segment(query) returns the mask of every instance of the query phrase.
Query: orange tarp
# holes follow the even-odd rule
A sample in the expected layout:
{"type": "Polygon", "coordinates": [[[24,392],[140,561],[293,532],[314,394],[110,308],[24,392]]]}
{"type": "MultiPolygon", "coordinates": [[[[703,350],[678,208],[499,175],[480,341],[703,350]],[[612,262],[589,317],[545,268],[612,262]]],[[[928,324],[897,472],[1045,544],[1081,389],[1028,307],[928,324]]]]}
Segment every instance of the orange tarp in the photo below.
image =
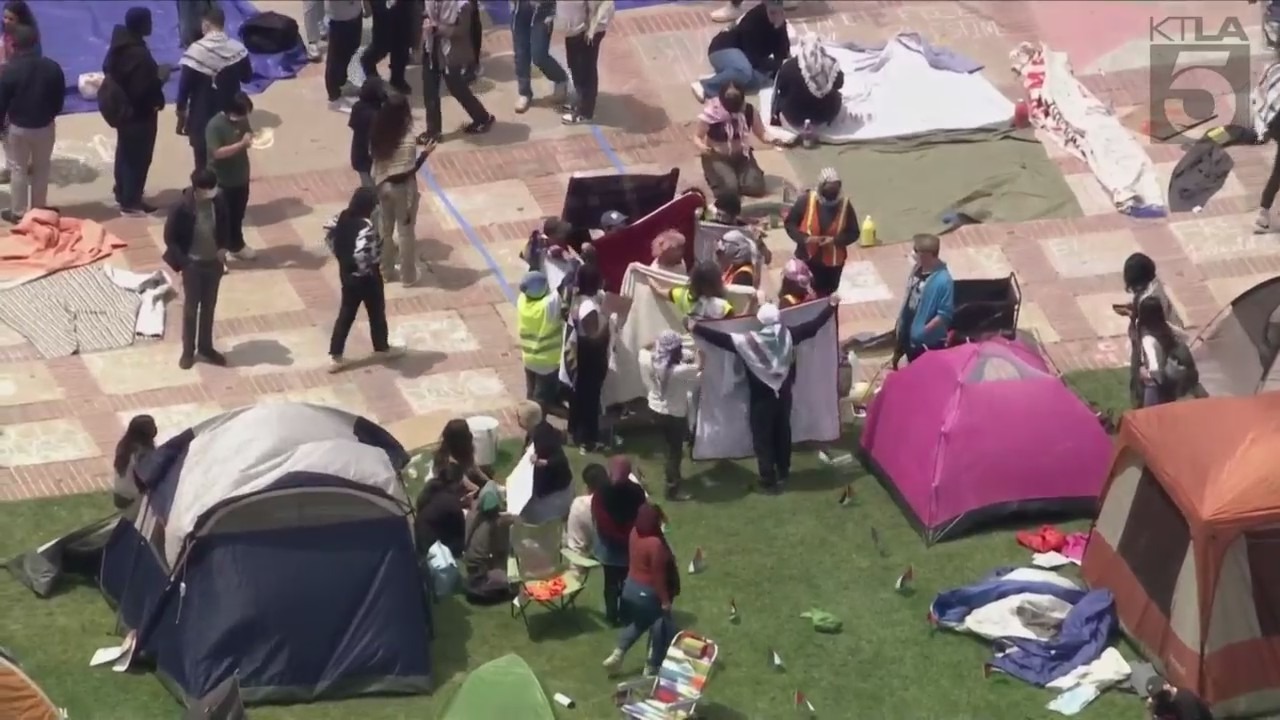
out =
{"type": "Polygon", "coordinates": [[[117,250],[126,247],[127,243],[118,237],[107,232],[104,226],[94,221],[63,217],[51,210],[40,209],[29,211],[7,236],[0,238],[0,289],[6,289],[59,271],[87,265],[110,256],[117,250]]]}

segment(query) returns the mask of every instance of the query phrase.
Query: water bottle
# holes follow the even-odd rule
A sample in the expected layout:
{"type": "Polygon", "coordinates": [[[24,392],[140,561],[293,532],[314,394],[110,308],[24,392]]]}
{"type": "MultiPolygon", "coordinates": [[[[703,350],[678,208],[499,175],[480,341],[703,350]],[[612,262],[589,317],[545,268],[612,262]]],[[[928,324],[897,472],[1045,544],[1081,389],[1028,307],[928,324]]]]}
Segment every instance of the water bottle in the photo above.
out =
{"type": "Polygon", "coordinates": [[[802,133],[802,143],[804,148],[811,149],[817,145],[817,140],[815,131],[810,120],[805,120],[802,133]]]}

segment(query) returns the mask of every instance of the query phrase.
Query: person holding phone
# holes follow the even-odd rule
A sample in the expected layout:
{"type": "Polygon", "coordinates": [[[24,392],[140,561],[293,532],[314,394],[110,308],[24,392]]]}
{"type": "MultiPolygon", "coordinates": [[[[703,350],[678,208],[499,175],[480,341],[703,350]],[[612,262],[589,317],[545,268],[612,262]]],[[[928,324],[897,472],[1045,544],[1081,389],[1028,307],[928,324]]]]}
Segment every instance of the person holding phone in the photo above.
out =
{"type": "Polygon", "coordinates": [[[1158,278],[1156,265],[1150,257],[1142,253],[1133,253],[1125,261],[1122,271],[1125,288],[1132,298],[1131,303],[1113,304],[1113,312],[1128,319],[1128,336],[1130,343],[1130,394],[1133,407],[1138,408],[1143,407],[1147,386],[1141,375],[1141,371],[1146,365],[1142,347],[1142,334],[1138,320],[1138,308],[1145,299],[1153,298],[1161,304],[1164,318],[1178,333],[1181,323],[1162,283],[1158,278]]]}

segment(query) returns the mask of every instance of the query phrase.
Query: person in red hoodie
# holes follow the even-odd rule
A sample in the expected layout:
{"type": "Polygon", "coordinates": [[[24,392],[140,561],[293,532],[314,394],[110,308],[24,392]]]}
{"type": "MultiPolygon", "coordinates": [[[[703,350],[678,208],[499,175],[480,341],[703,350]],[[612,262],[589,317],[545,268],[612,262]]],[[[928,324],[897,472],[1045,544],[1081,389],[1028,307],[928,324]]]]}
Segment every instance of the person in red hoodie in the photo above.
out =
{"type": "Polygon", "coordinates": [[[595,531],[594,555],[602,566],[604,577],[604,600],[606,617],[611,626],[618,627],[623,624],[621,609],[621,595],[628,572],[630,537],[639,509],[648,500],[643,487],[631,481],[632,467],[629,458],[618,456],[610,459],[608,465],[610,484],[592,496],[591,513],[595,531]]]}
{"type": "Polygon", "coordinates": [[[647,630],[650,652],[645,671],[646,675],[654,676],[661,665],[675,634],[674,622],[671,611],[673,601],[680,591],[680,581],[674,555],[662,531],[665,517],[660,507],[647,503],[639,508],[630,539],[629,554],[629,571],[623,588],[622,597],[629,623],[620,633],[617,647],[603,662],[604,667],[612,672],[620,666],[626,653],[647,630]]]}

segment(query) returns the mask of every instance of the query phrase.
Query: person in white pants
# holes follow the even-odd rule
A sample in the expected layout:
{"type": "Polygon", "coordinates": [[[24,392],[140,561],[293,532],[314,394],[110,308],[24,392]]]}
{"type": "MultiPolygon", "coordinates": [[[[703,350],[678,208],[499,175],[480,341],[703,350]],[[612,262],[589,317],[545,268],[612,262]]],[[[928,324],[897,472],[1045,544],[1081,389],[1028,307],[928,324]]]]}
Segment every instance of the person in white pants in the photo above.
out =
{"type": "Polygon", "coordinates": [[[321,47],[326,35],[326,5],[324,0],[303,0],[303,31],[305,38],[307,56],[310,62],[318,62],[323,56],[321,47]]]}
{"type": "MultiPolygon", "coordinates": [[[[726,5],[712,12],[711,17],[713,21],[726,23],[735,21],[740,18],[743,12],[742,8],[743,0],[731,0],[726,5]]],[[[783,2],[784,9],[789,11],[797,9],[801,4],[798,0],[783,2]]]]}

